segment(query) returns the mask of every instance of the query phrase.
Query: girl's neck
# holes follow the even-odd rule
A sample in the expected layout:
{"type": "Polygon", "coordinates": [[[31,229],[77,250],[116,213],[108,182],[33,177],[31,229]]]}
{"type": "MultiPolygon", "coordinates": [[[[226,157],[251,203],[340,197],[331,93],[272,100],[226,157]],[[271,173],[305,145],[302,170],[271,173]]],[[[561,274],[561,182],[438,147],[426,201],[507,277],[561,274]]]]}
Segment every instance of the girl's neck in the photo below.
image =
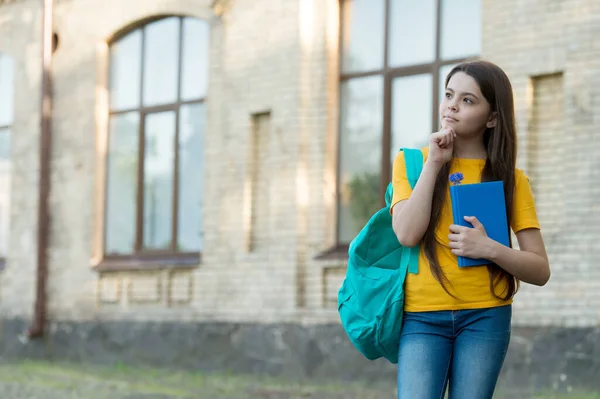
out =
{"type": "Polygon", "coordinates": [[[487,159],[487,152],[485,147],[483,143],[483,137],[478,137],[471,139],[461,139],[457,137],[454,141],[454,155],[456,158],[471,159],[487,159]]]}

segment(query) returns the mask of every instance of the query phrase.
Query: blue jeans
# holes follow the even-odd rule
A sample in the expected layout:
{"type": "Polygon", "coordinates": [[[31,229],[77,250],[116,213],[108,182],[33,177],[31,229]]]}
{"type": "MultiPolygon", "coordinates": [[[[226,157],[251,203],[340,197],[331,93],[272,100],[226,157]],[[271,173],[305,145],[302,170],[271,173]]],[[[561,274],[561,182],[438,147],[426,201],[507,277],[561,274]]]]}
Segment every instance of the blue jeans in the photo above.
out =
{"type": "Polygon", "coordinates": [[[504,361],[510,338],[512,309],[511,305],[494,308],[452,311],[418,312],[405,312],[399,348],[398,373],[398,399],[442,399],[448,387],[449,399],[491,399],[504,361]]]}

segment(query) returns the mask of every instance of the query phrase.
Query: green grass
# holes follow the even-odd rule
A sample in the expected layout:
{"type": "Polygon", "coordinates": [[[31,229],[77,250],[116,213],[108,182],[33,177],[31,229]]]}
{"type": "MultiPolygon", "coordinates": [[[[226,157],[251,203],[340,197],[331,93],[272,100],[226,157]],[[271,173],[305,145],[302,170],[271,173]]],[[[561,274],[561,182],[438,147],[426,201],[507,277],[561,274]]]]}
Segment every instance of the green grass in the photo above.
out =
{"type": "MultiPolygon", "coordinates": [[[[24,361],[22,362],[0,363],[0,398],[5,399],[37,398],[52,399],[56,398],[115,399],[137,398],[234,399],[381,399],[394,399],[394,389],[393,382],[388,385],[369,386],[365,383],[357,382],[347,383],[303,382],[291,381],[286,379],[252,375],[212,374],[197,372],[141,367],[118,364],[111,367],[37,361],[24,361]],[[21,387],[24,393],[19,394],[21,387]]],[[[580,393],[563,396],[551,393],[533,395],[526,399],[600,399],[600,393],[590,394],[580,393]]],[[[515,395],[499,393],[496,397],[500,399],[515,399],[515,395]]]]}
{"type": "Polygon", "coordinates": [[[254,398],[269,399],[314,399],[318,398],[329,399],[361,398],[368,399],[393,397],[393,387],[371,387],[358,383],[343,384],[339,383],[300,383],[277,378],[241,375],[213,374],[127,366],[122,364],[111,367],[104,367],[35,361],[25,361],[20,363],[0,364],[0,385],[4,382],[14,384],[33,385],[50,391],[63,392],[84,391],[87,399],[108,397],[113,398],[127,397],[133,395],[160,395],[160,397],[177,398],[214,399],[224,398],[233,399],[250,399],[254,398]],[[120,396],[113,396],[118,392],[120,396]]]}

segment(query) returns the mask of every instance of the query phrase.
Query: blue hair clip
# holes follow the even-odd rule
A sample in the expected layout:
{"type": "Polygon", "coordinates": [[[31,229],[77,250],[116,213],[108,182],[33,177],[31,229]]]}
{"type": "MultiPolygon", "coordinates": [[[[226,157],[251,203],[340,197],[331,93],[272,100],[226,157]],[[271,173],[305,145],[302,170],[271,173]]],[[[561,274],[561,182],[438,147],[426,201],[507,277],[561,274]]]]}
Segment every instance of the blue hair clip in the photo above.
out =
{"type": "Polygon", "coordinates": [[[457,185],[461,184],[461,183],[464,178],[463,174],[459,172],[455,173],[454,173],[449,176],[449,180],[453,185],[457,185]]]}

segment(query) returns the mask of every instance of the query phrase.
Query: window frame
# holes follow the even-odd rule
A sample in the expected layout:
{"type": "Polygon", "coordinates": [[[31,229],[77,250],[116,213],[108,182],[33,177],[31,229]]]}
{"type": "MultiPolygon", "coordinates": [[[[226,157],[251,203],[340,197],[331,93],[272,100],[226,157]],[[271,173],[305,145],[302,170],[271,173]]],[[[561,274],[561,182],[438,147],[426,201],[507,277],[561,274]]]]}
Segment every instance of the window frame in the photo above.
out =
{"type": "MultiPolygon", "coordinates": [[[[439,111],[440,69],[445,66],[457,64],[466,60],[479,58],[479,53],[471,56],[443,60],[441,56],[442,0],[436,0],[435,43],[435,57],[432,62],[406,66],[394,67],[389,67],[390,20],[392,16],[390,9],[390,0],[384,0],[384,16],[385,20],[384,35],[384,41],[383,68],[368,71],[344,73],[344,51],[343,40],[346,24],[344,18],[344,7],[349,0],[340,0],[339,11],[339,52],[338,56],[340,61],[338,66],[339,88],[345,83],[353,79],[375,76],[383,76],[382,144],[380,191],[379,195],[381,208],[385,206],[385,194],[388,184],[391,180],[391,155],[392,93],[393,83],[396,78],[425,74],[429,75],[433,78],[432,91],[432,124],[434,128],[439,125],[439,111]]],[[[350,243],[340,242],[340,226],[341,220],[340,213],[341,191],[341,159],[342,147],[338,144],[336,180],[336,213],[335,248],[319,256],[326,258],[334,254],[346,253],[350,243]]],[[[340,112],[338,118],[338,143],[341,143],[343,120],[340,112]]],[[[342,100],[340,94],[340,106],[342,100]]]]}
{"type": "MultiPolygon", "coordinates": [[[[184,28],[184,20],[189,19],[198,19],[209,25],[208,21],[199,17],[180,15],[163,15],[158,17],[147,19],[133,25],[128,29],[120,31],[107,43],[105,77],[107,93],[107,120],[106,125],[107,133],[103,138],[106,150],[103,161],[103,181],[104,187],[102,199],[103,204],[102,221],[100,261],[93,267],[100,271],[125,270],[138,270],[194,268],[200,264],[202,251],[177,251],[179,199],[179,177],[180,173],[179,162],[180,151],[179,147],[181,108],[190,105],[206,105],[208,90],[203,96],[188,100],[181,100],[182,95],[184,28]],[[136,186],[134,243],[132,252],[127,254],[106,253],[106,246],[108,234],[107,224],[109,213],[107,206],[109,181],[108,170],[109,143],[110,137],[108,133],[112,117],[129,113],[137,113],[139,117],[138,126],[136,186]],[[146,116],[162,112],[173,112],[175,119],[173,170],[171,225],[171,242],[168,249],[145,249],[143,244],[144,228],[144,170],[146,127],[146,116]],[[179,23],[178,43],[177,92],[177,100],[165,104],[144,106],[144,75],[146,66],[144,60],[146,39],[147,35],[146,30],[151,24],[168,18],[177,18],[179,23]],[[141,31],[139,106],[113,110],[110,104],[110,94],[111,62],[110,51],[112,46],[136,31],[141,31]]],[[[205,61],[210,64],[210,58],[205,61]]]]}

